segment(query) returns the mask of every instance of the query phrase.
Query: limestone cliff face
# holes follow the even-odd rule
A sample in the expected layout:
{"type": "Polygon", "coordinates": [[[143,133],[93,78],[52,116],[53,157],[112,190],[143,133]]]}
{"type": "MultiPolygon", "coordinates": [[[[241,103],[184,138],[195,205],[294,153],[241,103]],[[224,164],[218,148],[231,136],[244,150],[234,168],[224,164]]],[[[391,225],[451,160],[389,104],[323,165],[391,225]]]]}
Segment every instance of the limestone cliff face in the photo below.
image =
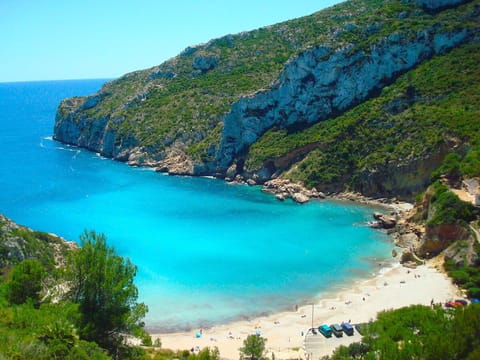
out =
{"type": "Polygon", "coordinates": [[[138,145],[138,141],[133,134],[125,136],[120,135],[115,127],[111,126],[116,123],[115,119],[111,119],[108,115],[97,118],[93,121],[89,116],[82,112],[82,110],[87,110],[99,104],[102,96],[94,95],[87,97],[81,97],[63,100],[56,115],[54,130],[54,139],[69,144],[82,147],[103,154],[101,155],[123,161],[127,161],[134,148],[138,145]]]}
{"type": "Polygon", "coordinates": [[[268,129],[274,126],[281,128],[297,125],[310,124],[330,118],[365,100],[374,92],[390,83],[401,74],[436,54],[442,53],[463,42],[468,36],[467,31],[437,33],[434,28],[417,33],[413,39],[399,33],[392,34],[378,44],[372,46],[368,49],[360,49],[346,48],[334,51],[327,46],[319,46],[306,51],[288,63],[277,82],[270,89],[259,92],[234,104],[225,118],[220,148],[217,157],[217,164],[220,170],[226,170],[236,157],[252,144],[268,129]]]}
{"type": "Polygon", "coordinates": [[[449,147],[445,146],[441,146],[435,151],[425,155],[402,163],[394,162],[389,162],[380,168],[376,169],[364,169],[359,176],[359,182],[361,186],[360,192],[366,196],[395,197],[411,201],[415,196],[426,188],[431,183],[431,173],[440,166],[445,156],[449,151],[449,147]]]}

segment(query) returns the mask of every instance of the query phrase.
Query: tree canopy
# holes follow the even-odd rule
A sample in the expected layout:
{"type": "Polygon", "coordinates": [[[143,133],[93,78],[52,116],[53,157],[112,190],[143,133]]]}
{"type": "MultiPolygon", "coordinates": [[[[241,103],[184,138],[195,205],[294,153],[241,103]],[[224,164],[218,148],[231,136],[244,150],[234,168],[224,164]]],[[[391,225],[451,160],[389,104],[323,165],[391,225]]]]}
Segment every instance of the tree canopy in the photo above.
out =
{"type": "Polygon", "coordinates": [[[11,304],[24,304],[28,299],[32,300],[34,304],[38,306],[40,302],[42,286],[42,281],[45,277],[46,273],[41,263],[36,260],[30,260],[28,259],[14,266],[9,276],[9,279],[6,286],[6,297],[11,304]]]}
{"type": "Polygon", "coordinates": [[[331,357],[324,357],[324,359],[338,360],[343,359],[427,359],[437,360],[446,359],[478,359],[480,354],[480,305],[473,304],[469,306],[448,310],[438,306],[432,308],[418,305],[380,313],[376,321],[368,325],[366,333],[361,342],[337,348],[331,357]]]}
{"type": "Polygon", "coordinates": [[[261,360],[265,359],[265,347],[266,339],[258,335],[250,335],[243,341],[243,347],[239,348],[240,354],[240,360],[261,360]]]}
{"type": "Polygon", "coordinates": [[[125,334],[142,333],[144,325],[141,321],[148,310],[143,303],[137,303],[138,291],[134,283],[134,278],[136,274],[136,268],[130,261],[116,254],[114,248],[107,246],[106,239],[103,234],[98,234],[93,231],[86,231],[80,236],[81,248],[73,254],[70,264],[70,272],[71,290],[69,296],[71,301],[79,304],[79,310],[81,314],[80,323],[80,338],[96,341],[99,345],[108,350],[112,356],[118,357],[122,350],[125,334]]]}

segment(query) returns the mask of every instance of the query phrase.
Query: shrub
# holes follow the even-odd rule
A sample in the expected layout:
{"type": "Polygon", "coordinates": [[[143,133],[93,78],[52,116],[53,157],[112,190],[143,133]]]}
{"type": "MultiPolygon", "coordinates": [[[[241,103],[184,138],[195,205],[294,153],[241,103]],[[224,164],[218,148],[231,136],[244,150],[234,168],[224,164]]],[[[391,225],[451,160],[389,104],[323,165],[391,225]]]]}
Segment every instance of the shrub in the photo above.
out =
{"type": "Polygon", "coordinates": [[[461,176],[460,166],[461,156],[456,153],[450,153],[445,157],[441,166],[437,170],[433,172],[432,177],[433,181],[437,180],[442,176],[446,176],[449,180],[453,181],[457,181],[461,176]]]}
{"type": "Polygon", "coordinates": [[[431,199],[430,206],[434,208],[434,215],[427,224],[429,226],[433,226],[447,224],[462,224],[475,219],[475,210],[472,204],[459,199],[458,196],[451,191],[445,186],[438,182],[434,184],[435,192],[431,199]]]}
{"type": "Polygon", "coordinates": [[[265,359],[265,347],[266,339],[258,335],[250,335],[243,341],[243,347],[240,348],[240,360],[261,360],[265,359]]]}
{"type": "Polygon", "coordinates": [[[6,297],[11,304],[24,304],[29,298],[36,306],[40,305],[42,285],[42,281],[46,275],[45,271],[41,263],[36,260],[26,260],[14,266],[9,276],[9,279],[6,286],[6,297]]]}
{"type": "Polygon", "coordinates": [[[473,288],[469,288],[467,292],[469,297],[474,298],[480,298],[480,288],[478,287],[471,287],[473,288]]]}
{"type": "Polygon", "coordinates": [[[450,275],[453,279],[456,284],[464,284],[468,282],[470,278],[469,273],[464,270],[455,270],[450,273],[450,275]]]}

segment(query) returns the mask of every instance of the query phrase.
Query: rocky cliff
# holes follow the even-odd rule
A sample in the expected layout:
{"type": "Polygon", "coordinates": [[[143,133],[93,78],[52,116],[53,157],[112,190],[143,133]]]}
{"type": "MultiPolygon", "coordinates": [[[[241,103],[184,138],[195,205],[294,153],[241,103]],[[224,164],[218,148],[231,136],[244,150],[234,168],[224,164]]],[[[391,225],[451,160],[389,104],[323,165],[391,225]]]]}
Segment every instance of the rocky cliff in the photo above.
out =
{"type": "Polygon", "coordinates": [[[222,172],[230,165],[235,157],[257,140],[266,130],[273,127],[284,128],[295,126],[306,126],[332,117],[367,99],[371,94],[392,82],[400,74],[437,54],[442,53],[463,42],[469,35],[465,29],[454,31],[443,31],[431,28],[418,33],[413,36],[396,32],[390,35],[379,43],[372,45],[367,49],[355,49],[354,45],[335,51],[323,45],[306,51],[286,64],[285,69],[271,89],[263,91],[235,103],[225,118],[220,149],[217,155],[217,166],[222,172]]]}
{"type": "Polygon", "coordinates": [[[68,243],[62,239],[54,235],[38,231],[34,231],[22,226],[18,225],[6,217],[0,214],[0,271],[5,268],[16,264],[27,259],[35,259],[40,261],[48,268],[64,264],[68,250],[76,247],[75,243],[68,243]]]}
{"type": "MultiPolygon", "coordinates": [[[[348,164],[348,169],[325,175],[320,168],[311,170],[307,176],[298,176],[297,166],[307,168],[301,162],[312,155],[344,140],[358,130],[338,134],[338,139],[316,137],[314,142],[298,141],[290,145],[290,135],[305,139],[304,130],[314,128],[320,123],[335,121],[344,113],[379,95],[383,89],[395,83],[399,77],[431,59],[463,44],[477,41],[480,1],[443,0],[439,1],[416,0],[400,1],[352,0],[307,17],[250,32],[213,40],[206,44],[188,48],[181,55],[154,68],[129,74],[108,84],[98,93],[89,97],[66,99],[59,105],[53,134],[56,140],[83,147],[131,164],[156,167],[160,170],[176,174],[211,175],[234,178],[238,176],[262,183],[274,177],[282,176],[328,192],[344,190],[348,185],[370,196],[391,196],[399,194],[407,198],[424,187],[431,173],[441,162],[456,141],[438,141],[435,145],[416,154],[412,152],[394,161],[373,167],[348,164]],[[290,147],[281,151],[279,142],[262,149],[263,155],[252,161],[255,146],[265,140],[270,131],[285,130],[287,134],[284,138],[290,147]],[[422,176],[402,176],[408,173],[422,176]]],[[[416,102],[420,97],[415,94],[409,98],[416,102]]],[[[423,93],[422,102],[432,98],[423,93]]]]}

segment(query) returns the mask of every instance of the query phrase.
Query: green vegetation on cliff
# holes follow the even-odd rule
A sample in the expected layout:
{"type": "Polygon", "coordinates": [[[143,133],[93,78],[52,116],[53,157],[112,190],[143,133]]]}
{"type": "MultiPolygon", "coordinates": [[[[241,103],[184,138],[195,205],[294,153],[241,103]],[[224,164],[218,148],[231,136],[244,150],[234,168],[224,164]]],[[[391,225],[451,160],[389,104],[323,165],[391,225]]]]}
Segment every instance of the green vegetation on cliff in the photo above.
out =
{"type": "Polygon", "coordinates": [[[0,245],[5,251],[1,254],[3,278],[0,282],[0,358],[17,359],[144,359],[145,353],[141,349],[126,345],[126,337],[133,335],[147,342],[152,341],[143,329],[143,318],[147,310],[145,304],[137,304],[138,291],[133,282],[136,272],[135,266],[115,253],[114,249],[107,246],[105,237],[89,231],[81,236],[82,247],[69,246],[60,238],[19,226],[2,216],[0,245]]]}
{"type": "MultiPolygon", "coordinates": [[[[473,264],[469,264],[466,262],[460,263],[456,263],[452,260],[447,261],[445,264],[445,268],[449,275],[453,280],[455,284],[462,288],[466,290],[469,297],[474,298],[480,299],[480,259],[476,258],[473,264]]],[[[476,247],[476,254],[480,253],[480,246],[477,242],[476,247]]]]}
{"type": "Polygon", "coordinates": [[[66,256],[70,247],[65,241],[54,235],[39,231],[33,231],[25,227],[19,226],[4,216],[0,214],[0,273],[5,267],[14,265],[26,259],[35,259],[41,262],[47,269],[51,269],[65,261],[66,256]]]}
{"type": "Polygon", "coordinates": [[[9,303],[19,305],[29,301],[38,306],[41,302],[42,285],[47,273],[41,263],[37,260],[32,260],[28,259],[21,262],[14,267],[13,268],[9,275],[9,280],[6,285],[6,298],[9,303]]]}
{"type": "Polygon", "coordinates": [[[92,359],[97,360],[112,359],[96,343],[85,341],[80,339],[75,325],[78,317],[78,311],[75,305],[71,303],[51,304],[43,304],[38,309],[28,302],[24,304],[11,306],[6,304],[2,295],[0,299],[0,355],[1,359],[38,360],[65,359],[70,360],[83,360],[92,359]]]}
{"type": "Polygon", "coordinates": [[[480,355],[480,305],[474,304],[449,311],[445,310],[440,307],[413,306],[396,310],[383,312],[379,314],[376,321],[369,324],[366,329],[367,333],[363,336],[361,342],[354,343],[348,346],[339,346],[331,357],[327,356],[323,360],[360,359],[430,359],[435,360],[446,359],[477,359],[480,355]]]}
{"type": "Polygon", "coordinates": [[[430,200],[430,208],[432,209],[433,215],[427,222],[427,226],[435,226],[447,224],[454,224],[465,225],[476,218],[476,214],[478,213],[472,204],[461,200],[446,186],[437,181],[432,185],[434,193],[430,200]]]}
{"type": "MultiPolygon", "coordinates": [[[[271,130],[252,146],[247,158],[247,168],[253,169],[304,147],[310,146],[308,155],[291,169],[286,176],[293,180],[302,182],[311,187],[325,188],[329,184],[334,191],[342,190],[342,184],[346,183],[350,188],[362,191],[365,171],[399,166],[413,158],[427,156],[444,148],[456,148],[459,156],[459,166],[464,174],[471,177],[480,175],[480,167],[477,161],[480,148],[480,77],[473,75],[480,72],[480,42],[462,46],[445,55],[437,57],[402,76],[393,84],[383,89],[378,96],[359,105],[337,118],[319,123],[307,129],[290,133],[286,130],[271,130]]],[[[430,178],[429,172],[423,176],[430,178]]]]}

